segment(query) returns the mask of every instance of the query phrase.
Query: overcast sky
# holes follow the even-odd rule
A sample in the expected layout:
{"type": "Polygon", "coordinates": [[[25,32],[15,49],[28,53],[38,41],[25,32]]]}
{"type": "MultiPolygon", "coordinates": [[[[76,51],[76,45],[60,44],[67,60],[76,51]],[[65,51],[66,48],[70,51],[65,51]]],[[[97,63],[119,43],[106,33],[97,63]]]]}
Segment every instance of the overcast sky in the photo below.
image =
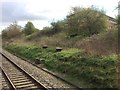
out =
{"type": "Polygon", "coordinates": [[[17,21],[19,25],[23,26],[29,21],[33,22],[36,28],[41,29],[46,26],[47,26],[54,20],[60,20],[64,19],[70,10],[71,7],[80,6],[84,7],[88,7],[92,5],[96,5],[95,6],[106,11],[106,14],[112,17],[115,17],[117,14],[117,10],[113,10],[117,7],[119,0],[2,0],[2,1],[0,0],[0,14],[1,12],[0,21],[0,29],[2,29],[9,25],[11,23],[15,21],[17,21]]]}

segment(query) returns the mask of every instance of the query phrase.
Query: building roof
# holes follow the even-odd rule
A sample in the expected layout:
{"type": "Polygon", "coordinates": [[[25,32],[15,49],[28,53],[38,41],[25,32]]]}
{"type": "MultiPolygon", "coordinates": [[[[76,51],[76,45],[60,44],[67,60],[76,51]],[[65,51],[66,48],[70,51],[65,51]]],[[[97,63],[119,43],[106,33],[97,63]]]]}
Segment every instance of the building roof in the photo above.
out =
{"type": "Polygon", "coordinates": [[[110,20],[116,22],[118,21],[114,18],[107,15],[106,15],[109,19],[110,20]]]}

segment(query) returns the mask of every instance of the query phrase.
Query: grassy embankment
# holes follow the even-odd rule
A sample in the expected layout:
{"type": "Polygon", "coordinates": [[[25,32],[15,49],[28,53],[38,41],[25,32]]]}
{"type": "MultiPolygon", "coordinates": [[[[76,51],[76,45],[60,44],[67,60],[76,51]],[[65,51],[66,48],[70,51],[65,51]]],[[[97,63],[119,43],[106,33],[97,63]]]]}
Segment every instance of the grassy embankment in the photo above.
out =
{"type": "Polygon", "coordinates": [[[16,54],[26,58],[32,61],[34,61],[39,58],[40,60],[41,58],[42,62],[46,68],[55,72],[57,72],[63,75],[63,77],[67,77],[67,79],[71,80],[76,83],[79,83],[82,87],[86,87],[91,88],[89,87],[106,88],[111,88],[116,87],[116,70],[117,56],[115,55],[101,56],[95,55],[91,56],[87,55],[86,51],[79,49],[70,49],[64,50],[61,52],[57,52],[56,53],[55,48],[51,48],[43,49],[41,47],[32,45],[22,45],[12,44],[5,47],[9,52],[16,53],[16,54]]]}
{"type": "Polygon", "coordinates": [[[103,10],[99,10],[96,8],[88,8],[88,9],[76,7],[72,9],[73,13],[69,13],[69,14],[66,19],[56,22],[51,23],[52,27],[46,27],[39,31],[32,33],[29,32],[35,29],[31,22],[31,26],[29,21],[27,27],[26,25],[22,32],[18,27],[19,31],[15,34],[16,28],[13,28],[13,26],[16,27],[16,24],[8,27],[4,33],[2,33],[3,39],[3,44],[7,50],[11,52],[31,60],[32,61],[36,61],[36,58],[40,59],[46,68],[47,68],[55,72],[55,71],[70,77],[69,79],[71,79],[77,82],[79,82],[82,87],[116,87],[116,68],[117,60],[118,42],[118,31],[116,30],[106,31],[108,26],[107,23],[108,23],[107,19],[104,15],[103,10]],[[55,51],[55,47],[61,47],[63,48],[63,52],[57,52],[55,51]],[[43,48],[39,47],[43,45],[48,45],[49,49],[41,49],[43,48]],[[25,45],[27,44],[31,44],[32,45],[27,46],[25,45]],[[26,29],[29,34],[26,34],[26,29]],[[49,47],[54,47],[53,49],[49,47]],[[14,43],[16,44],[11,44],[14,43]]]}
{"type": "Polygon", "coordinates": [[[103,88],[107,87],[111,88],[112,87],[116,87],[117,83],[116,76],[116,72],[117,56],[116,52],[118,48],[117,47],[117,39],[118,41],[117,33],[119,32],[115,31],[107,31],[109,32],[105,32],[98,34],[100,35],[94,35],[90,37],[82,38],[79,36],[74,37],[70,38],[66,36],[66,34],[61,32],[50,37],[48,36],[39,36],[39,32],[37,33],[21,39],[20,38],[16,39],[13,39],[13,43],[18,43],[16,44],[11,44],[5,47],[5,48],[11,52],[26,58],[34,62],[36,59],[37,58],[42,60],[42,64],[48,69],[58,73],[62,75],[64,77],[76,83],[78,83],[83,87],[99,87],[103,88]],[[59,46],[65,48],[63,49],[66,49],[61,52],[57,52],[56,53],[55,48],[41,49],[43,48],[39,47],[45,44],[49,46],[47,47],[54,47],[59,46]],[[30,45],[25,45],[29,43],[30,45]]]}
{"type": "Polygon", "coordinates": [[[48,47],[54,47],[71,48],[76,48],[81,49],[81,48],[85,50],[88,54],[97,55],[107,55],[116,54],[116,53],[118,49],[118,32],[117,30],[113,31],[115,30],[112,31],[104,32],[97,35],[94,35],[90,37],[83,37],[77,36],[70,38],[68,37],[66,33],[62,32],[59,33],[51,36],[50,37],[48,36],[43,36],[40,34],[41,32],[36,33],[29,36],[23,38],[13,39],[13,42],[20,44],[34,44],[42,46],[43,45],[48,45],[48,47]]]}

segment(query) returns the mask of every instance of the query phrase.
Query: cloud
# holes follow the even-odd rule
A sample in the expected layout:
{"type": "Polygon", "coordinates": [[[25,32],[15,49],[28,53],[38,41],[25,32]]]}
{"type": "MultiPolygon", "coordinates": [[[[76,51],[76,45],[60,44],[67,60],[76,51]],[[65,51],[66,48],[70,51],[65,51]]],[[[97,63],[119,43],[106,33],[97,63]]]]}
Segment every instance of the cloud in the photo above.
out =
{"type": "Polygon", "coordinates": [[[2,24],[16,21],[20,21],[33,20],[46,20],[47,18],[47,17],[40,15],[34,15],[34,14],[27,11],[26,6],[27,3],[25,2],[0,2],[1,5],[2,3],[2,23],[4,23],[2,24]]]}
{"type": "MultiPolygon", "coordinates": [[[[64,19],[69,12],[71,8],[72,7],[79,6],[83,7],[87,7],[93,5],[98,6],[100,8],[104,8],[106,12],[106,14],[112,16],[113,18],[116,14],[117,16],[117,10],[115,11],[113,11],[114,9],[117,5],[119,0],[110,0],[109,2],[106,0],[88,0],[2,0],[2,3],[1,0],[0,1],[0,9],[3,9],[2,10],[2,14],[0,16],[0,20],[2,15],[2,23],[0,22],[0,29],[2,25],[3,26],[7,26],[11,23],[15,21],[17,21],[19,25],[19,21],[20,23],[20,25],[24,26],[24,23],[25,25],[28,20],[32,21],[34,25],[35,24],[36,27],[41,28],[41,27],[49,25],[50,23],[49,21],[55,20],[60,20],[64,19]]],[[[1,10],[0,11],[1,14],[1,10]]]]}

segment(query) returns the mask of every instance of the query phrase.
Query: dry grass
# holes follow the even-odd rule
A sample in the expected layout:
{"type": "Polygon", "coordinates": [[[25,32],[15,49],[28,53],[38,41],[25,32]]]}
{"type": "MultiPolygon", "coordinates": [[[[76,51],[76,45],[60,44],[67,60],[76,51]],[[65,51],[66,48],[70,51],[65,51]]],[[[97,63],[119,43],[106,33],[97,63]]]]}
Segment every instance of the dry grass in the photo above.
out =
{"type": "Polygon", "coordinates": [[[117,47],[118,43],[117,31],[110,31],[108,32],[102,33],[98,35],[93,35],[92,37],[88,37],[81,40],[82,39],[66,39],[64,34],[54,35],[56,36],[50,37],[44,37],[37,39],[37,41],[34,40],[34,44],[35,43],[42,45],[44,44],[55,47],[58,46],[68,48],[80,48],[85,49],[88,54],[106,55],[111,54],[116,54],[116,53],[118,49],[117,47]]]}
{"type": "MultiPolygon", "coordinates": [[[[66,49],[69,48],[77,48],[81,49],[81,48],[85,50],[86,51],[85,54],[90,55],[108,55],[117,54],[118,48],[118,32],[117,30],[115,31],[110,31],[102,33],[101,33],[98,35],[94,35],[90,37],[88,37],[81,39],[79,38],[75,39],[77,38],[72,38],[70,39],[66,38],[66,34],[64,33],[60,33],[50,37],[37,37],[31,40],[27,40],[25,37],[21,38],[17,39],[19,38],[14,39],[13,44],[14,42],[16,43],[24,45],[25,44],[29,45],[32,44],[38,45],[40,46],[45,44],[49,46],[50,47],[54,47],[58,46],[66,49]]],[[[118,64],[118,68],[120,71],[120,68],[118,64]]],[[[118,83],[120,86],[120,81],[118,83]]],[[[120,79],[119,75],[118,78],[120,79]]],[[[120,74],[119,72],[118,74],[120,74]]]]}
{"type": "Polygon", "coordinates": [[[74,38],[76,39],[70,39],[66,38],[66,34],[65,33],[61,33],[54,35],[50,37],[48,37],[44,36],[39,38],[40,37],[35,38],[35,36],[33,40],[27,40],[26,38],[16,39],[13,41],[16,43],[31,44],[35,44],[40,46],[45,44],[49,46],[50,47],[57,47],[57,46],[65,48],[81,48],[85,50],[88,54],[93,55],[91,54],[101,55],[116,54],[117,50],[118,50],[117,46],[118,44],[118,40],[117,31],[107,31],[109,32],[105,32],[98,35],[94,35],[90,37],[87,37],[82,39],[76,38],[78,39],[74,38]]]}
{"type": "Polygon", "coordinates": [[[97,35],[94,35],[91,37],[87,39],[80,41],[76,42],[75,47],[80,48],[84,48],[87,52],[91,54],[104,55],[113,54],[117,54],[117,50],[118,50],[117,46],[118,44],[118,40],[117,31],[111,31],[97,35]]]}

